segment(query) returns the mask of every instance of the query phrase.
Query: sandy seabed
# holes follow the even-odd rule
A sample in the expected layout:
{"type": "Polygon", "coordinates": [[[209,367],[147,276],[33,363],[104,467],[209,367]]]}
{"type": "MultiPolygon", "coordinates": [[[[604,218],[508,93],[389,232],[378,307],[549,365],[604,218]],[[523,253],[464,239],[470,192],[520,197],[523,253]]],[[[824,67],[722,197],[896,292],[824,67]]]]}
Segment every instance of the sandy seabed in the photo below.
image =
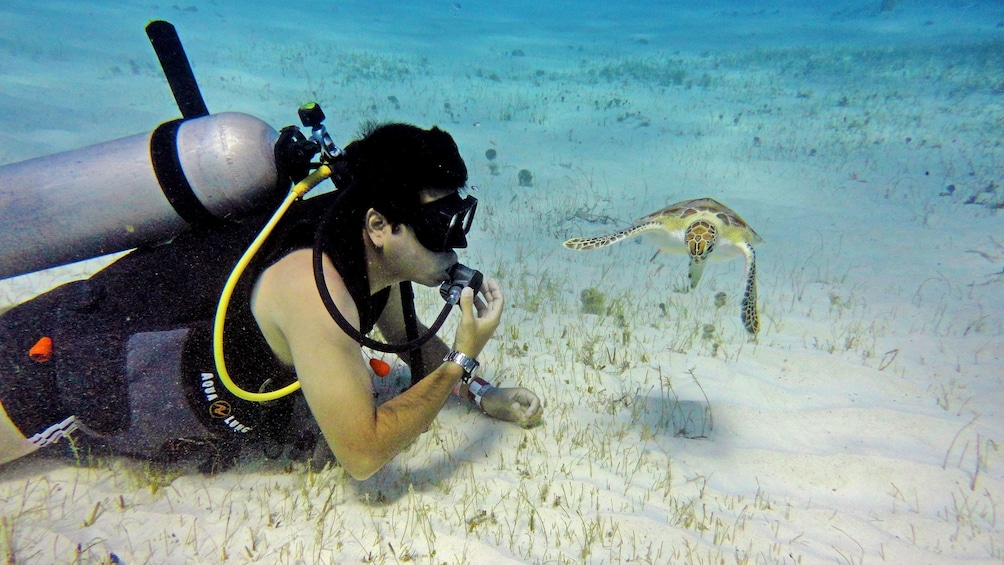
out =
{"type": "MultiPolygon", "coordinates": [[[[1000,220],[1004,201],[1004,13],[991,4],[944,5],[903,1],[882,10],[862,1],[814,14],[717,6],[695,16],[678,5],[679,27],[623,22],[599,8],[584,9],[574,35],[553,21],[520,28],[517,10],[428,2],[377,13],[342,2],[311,20],[331,33],[310,32],[298,10],[242,14],[222,2],[158,7],[11,3],[0,10],[0,165],[144,131],[177,114],[141,28],[151,18],[168,18],[178,26],[211,110],[245,111],[278,126],[295,121],[295,107],[310,99],[321,101],[338,142],[348,141],[366,118],[441,125],[456,136],[482,203],[463,261],[499,278],[507,295],[506,318],[482,359],[492,382],[530,387],[547,402],[543,426],[528,430],[491,421],[464,404],[449,402],[430,430],[374,477],[358,483],[337,466],[318,471],[289,462],[252,460],[213,476],[126,459],[76,461],[35,455],[0,468],[0,552],[10,563],[1004,563],[1004,229],[1000,220]],[[750,342],[738,319],[742,261],[712,263],[698,289],[687,292],[686,262],[639,241],[586,253],[561,248],[567,237],[606,234],[673,202],[706,196],[725,202],[766,239],[757,249],[762,331],[750,342]],[[581,293],[592,287],[605,297],[599,314],[584,314],[581,293]],[[35,34],[42,20],[56,33],[35,34]]],[[[0,282],[0,300],[8,305],[101,267],[93,261],[0,282]]],[[[419,303],[427,318],[439,309],[434,292],[425,291],[419,303]]],[[[386,391],[407,376],[401,367],[377,386],[386,391]]]]}

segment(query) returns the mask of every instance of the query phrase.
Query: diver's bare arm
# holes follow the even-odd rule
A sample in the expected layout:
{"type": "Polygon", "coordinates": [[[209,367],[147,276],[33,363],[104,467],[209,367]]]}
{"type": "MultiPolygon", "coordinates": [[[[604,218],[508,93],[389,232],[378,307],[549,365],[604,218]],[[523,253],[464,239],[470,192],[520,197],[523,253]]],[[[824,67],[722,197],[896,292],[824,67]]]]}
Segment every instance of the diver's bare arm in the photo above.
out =
{"type": "MultiPolygon", "coordinates": [[[[461,375],[460,367],[445,365],[434,371],[419,385],[378,408],[374,405],[370,375],[356,342],[339,329],[327,313],[313,285],[310,251],[293,253],[279,261],[263,273],[256,288],[253,308],[258,322],[277,355],[292,362],[306,399],[334,455],[350,475],[360,480],[372,475],[428,428],[461,375]]],[[[324,266],[332,299],[349,322],[358,327],[358,315],[351,297],[330,262],[325,259],[324,266]]]]}

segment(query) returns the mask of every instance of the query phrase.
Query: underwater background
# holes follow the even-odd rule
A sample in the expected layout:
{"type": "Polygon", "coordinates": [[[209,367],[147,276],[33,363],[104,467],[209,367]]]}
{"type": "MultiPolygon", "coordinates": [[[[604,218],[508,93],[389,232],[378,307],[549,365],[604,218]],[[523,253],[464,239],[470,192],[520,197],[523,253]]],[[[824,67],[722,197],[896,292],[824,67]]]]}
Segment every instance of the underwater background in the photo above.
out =
{"type": "MultiPolygon", "coordinates": [[[[355,483],[338,466],[319,471],[258,460],[213,476],[126,460],[79,462],[37,455],[0,467],[0,554],[14,563],[319,563],[1004,563],[1004,224],[1004,5],[1000,1],[854,0],[831,2],[486,2],[291,2],[252,6],[245,2],[65,2],[5,0],[0,6],[0,166],[148,131],[180,114],[143,30],[152,19],[175,24],[211,112],[244,111],[276,127],[298,123],[296,109],[308,100],[321,103],[336,144],[345,145],[368,119],[441,126],[456,138],[481,204],[462,261],[498,278],[506,294],[507,314],[481,361],[493,383],[532,388],[547,402],[543,426],[528,430],[491,422],[462,403],[449,402],[432,428],[372,479],[355,483]],[[661,254],[641,239],[590,252],[565,250],[563,240],[611,233],[673,202],[711,196],[739,213],[765,240],[756,246],[761,330],[751,341],[739,321],[743,261],[712,262],[697,289],[690,290],[684,256],[661,254]]],[[[0,281],[0,311],[64,281],[86,276],[110,260],[98,260],[0,281]]],[[[422,312],[430,320],[441,304],[434,290],[419,289],[422,312]]]]}

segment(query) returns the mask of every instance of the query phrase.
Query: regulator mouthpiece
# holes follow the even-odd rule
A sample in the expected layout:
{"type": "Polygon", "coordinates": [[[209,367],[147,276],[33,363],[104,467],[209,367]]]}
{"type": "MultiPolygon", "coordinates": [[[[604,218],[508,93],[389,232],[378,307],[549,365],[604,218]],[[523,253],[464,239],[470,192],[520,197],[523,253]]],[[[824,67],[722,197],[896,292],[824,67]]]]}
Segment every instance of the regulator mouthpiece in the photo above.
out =
{"type": "Polygon", "coordinates": [[[476,270],[461,264],[457,263],[450,269],[449,274],[450,279],[445,282],[441,285],[440,292],[441,296],[450,304],[459,304],[461,291],[466,287],[470,287],[477,293],[483,282],[483,274],[476,270]]]}

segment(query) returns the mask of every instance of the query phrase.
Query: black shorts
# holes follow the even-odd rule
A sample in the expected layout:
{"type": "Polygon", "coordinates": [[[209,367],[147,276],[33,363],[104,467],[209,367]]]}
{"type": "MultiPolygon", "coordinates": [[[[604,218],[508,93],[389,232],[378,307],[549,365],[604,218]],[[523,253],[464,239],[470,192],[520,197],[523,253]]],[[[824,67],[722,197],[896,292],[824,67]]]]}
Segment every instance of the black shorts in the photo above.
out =
{"type": "MultiPolygon", "coordinates": [[[[45,295],[0,315],[0,401],[13,423],[28,440],[41,447],[52,443],[78,429],[87,435],[91,445],[100,445],[114,452],[154,458],[210,443],[242,444],[264,439],[282,441],[293,406],[290,398],[264,404],[243,401],[224,389],[216,374],[211,345],[211,324],[208,320],[190,327],[126,334],[117,332],[92,334],[78,324],[65,326],[51,295],[45,295]],[[43,335],[52,339],[52,357],[45,362],[30,358],[29,350],[43,335]]],[[[65,299],[81,291],[61,288],[54,292],[65,299]]]]}
{"type": "MultiPolygon", "coordinates": [[[[136,249],[86,280],[64,284],[0,315],[0,402],[17,428],[39,446],[51,443],[75,427],[124,451],[148,454],[155,446],[181,438],[202,437],[247,440],[263,437],[273,439],[288,432],[291,398],[265,404],[242,401],[220,388],[212,355],[211,327],[220,292],[234,264],[257,233],[260,223],[250,222],[216,231],[193,230],[174,239],[170,244],[136,249]],[[52,359],[38,363],[27,354],[41,337],[52,338],[52,359]]],[[[228,325],[227,358],[233,374],[260,383],[270,379],[280,387],[296,376],[275,359],[258,330],[248,307],[255,277],[248,275],[238,287],[230,310],[241,319],[228,325]]],[[[255,391],[261,384],[241,383],[255,391]]]]}
{"type": "Polygon", "coordinates": [[[153,457],[177,441],[200,441],[215,435],[196,414],[191,399],[198,388],[199,377],[188,374],[180,367],[190,329],[177,329],[168,331],[139,333],[131,336],[108,335],[84,336],[71,340],[65,336],[53,335],[53,354],[49,361],[39,362],[29,358],[26,348],[19,352],[6,346],[3,368],[0,372],[0,401],[14,424],[28,440],[40,447],[53,443],[77,429],[114,452],[153,457]]]}

